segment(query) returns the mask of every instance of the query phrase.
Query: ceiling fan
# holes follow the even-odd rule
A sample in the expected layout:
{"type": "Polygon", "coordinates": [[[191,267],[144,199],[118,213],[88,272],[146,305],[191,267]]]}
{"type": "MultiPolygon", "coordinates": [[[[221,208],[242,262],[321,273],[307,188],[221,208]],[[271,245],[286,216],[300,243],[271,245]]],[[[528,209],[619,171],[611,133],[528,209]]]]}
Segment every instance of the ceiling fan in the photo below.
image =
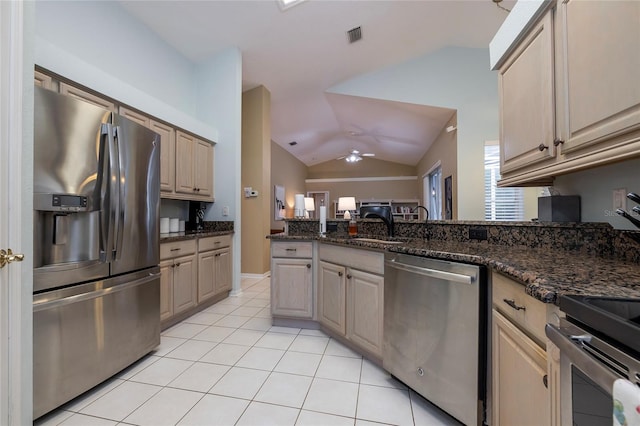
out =
{"type": "Polygon", "coordinates": [[[357,150],[353,149],[349,154],[343,156],[336,159],[339,160],[345,159],[345,161],[352,163],[357,162],[363,159],[363,157],[372,157],[376,155],[372,153],[361,153],[357,150]]]}

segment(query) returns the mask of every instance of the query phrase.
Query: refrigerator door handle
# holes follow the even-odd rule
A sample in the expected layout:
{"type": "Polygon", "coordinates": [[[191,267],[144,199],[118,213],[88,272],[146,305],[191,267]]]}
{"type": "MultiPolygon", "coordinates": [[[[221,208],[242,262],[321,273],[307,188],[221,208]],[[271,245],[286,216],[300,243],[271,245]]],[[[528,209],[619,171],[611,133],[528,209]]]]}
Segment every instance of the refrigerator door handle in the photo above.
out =
{"type": "Polygon", "coordinates": [[[110,176],[109,193],[110,191],[109,209],[110,225],[113,224],[113,227],[109,226],[109,243],[108,248],[110,252],[108,260],[110,261],[115,260],[116,252],[116,233],[120,226],[119,206],[120,200],[120,180],[119,159],[118,148],[115,137],[115,128],[111,127],[108,138],[109,144],[109,154],[110,176]]]}
{"type": "Polygon", "coordinates": [[[118,200],[117,204],[118,208],[117,212],[115,232],[116,232],[115,250],[114,259],[117,260],[121,258],[122,249],[124,234],[125,212],[124,192],[126,176],[123,173],[124,167],[122,155],[122,150],[120,149],[119,136],[121,133],[121,127],[117,125],[114,129],[116,144],[118,151],[118,173],[119,177],[118,182],[118,200]]]}
{"type": "Polygon", "coordinates": [[[99,245],[100,261],[105,262],[110,261],[110,248],[112,245],[110,228],[112,221],[110,206],[111,194],[110,188],[111,176],[111,169],[110,165],[111,159],[110,150],[111,144],[111,125],[105,122],[101,126],[99,152],[99,160],[97,177],[100,194],[100,206],[99,245]]]}

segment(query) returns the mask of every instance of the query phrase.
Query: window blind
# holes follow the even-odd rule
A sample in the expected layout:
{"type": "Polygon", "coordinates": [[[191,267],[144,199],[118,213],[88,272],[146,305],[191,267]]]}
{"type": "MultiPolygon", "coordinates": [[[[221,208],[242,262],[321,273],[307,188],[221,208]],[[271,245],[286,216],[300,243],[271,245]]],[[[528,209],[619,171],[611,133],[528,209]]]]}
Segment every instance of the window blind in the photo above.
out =
{"type": "Polygon", "coordinates": [[[505,220],[520,221],[524,219],[524,200],[522,188],[501,188],[497,187],[497,182],[500,178],[499,170],[500,166],[500,153],[499,146],[486,144],[484,153],[485,175],[485,220],[492,221],[501,221],[505,220]]]}

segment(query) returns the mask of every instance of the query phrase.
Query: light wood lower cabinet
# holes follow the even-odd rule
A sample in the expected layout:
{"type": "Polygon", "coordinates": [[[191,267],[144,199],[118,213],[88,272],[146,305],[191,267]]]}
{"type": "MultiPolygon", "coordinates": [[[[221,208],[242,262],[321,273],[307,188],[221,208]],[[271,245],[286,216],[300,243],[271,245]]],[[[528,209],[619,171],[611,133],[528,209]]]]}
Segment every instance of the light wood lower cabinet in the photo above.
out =
{"type": "Polygon", "coordinates": [[[231,239],[227,236],[222,237],[213,237],[200,239],[198,243],[199,247],[198,260],[198,293],[197,298],[199,304],[217,295],[230,290],[232,285],[231,278],[231,252],[230,247],[231,239]]]}
{"type": "Polygon", "coordinates": [[[161,321],[165,321],[169,320],[174,316],[194,306],[196,302],[197,270],[196,253],[196,240],[188,240],[165,243],[160,245],[161,291],[160,306],[161,316],[161,321]]]}
{"type": "Polygon", "coordinates": [[[160,286],[161,292],[160,309],[163,326],[171,325],[171,321],[180,319],[179,314],[187,315],[196,311],[198,306],[206,302],[210,305],[213,301],[222,299],[232,287],[232,274],[231,235],[216,236],[197,239],[165,243],[160,245],[161,263],[160,261],[161,279],[160,286]]]}
{"type": "Polygon", "coordinates": [[[493,322],[493,390],[494,396],[493,413],[495,426],[504,425],[540,426],[550,423],[550,415],[549,394],[544,382],[547,372],[546,354],[544,349],[539,346],[497,311],[493,310],[492,318],[493,322]]]}
{"type": "Polygon", "coordinates": [[[314,315],[313,257],[313,243],[297,241],[273,241],[271,245],[271,308],[272,316],[279,317],[308,320],[313,319],[314,315]]]}
{"type": "Polygon", "coordinates": [[[377,357],[382,357],[384,290],[384,255],[379,252],[321,244],[319,248],[318,301],[318,320],[325,327],[343,336],[360,348],[377,357]]]}
{"type": "Polygon", "coordinates": [[[346,335],[346,267],[322,261],[319,262],[318,285],[318,318],[320,323],[326,327],[342,335],[346,335]]]}
{"type": "Polygon", "coordinates": [[[552,419],[557,417],[557,408],[559,403],[557,363],[549,363],[546,346],[547,339],[544,333],[544,326],[558,316],[558,306],[543,303],[526,294],[524,286],[498,273],[492,273],[492,343],[491,348],[492,370],[492,425],[541,425],[558,424],[552,419]]]}

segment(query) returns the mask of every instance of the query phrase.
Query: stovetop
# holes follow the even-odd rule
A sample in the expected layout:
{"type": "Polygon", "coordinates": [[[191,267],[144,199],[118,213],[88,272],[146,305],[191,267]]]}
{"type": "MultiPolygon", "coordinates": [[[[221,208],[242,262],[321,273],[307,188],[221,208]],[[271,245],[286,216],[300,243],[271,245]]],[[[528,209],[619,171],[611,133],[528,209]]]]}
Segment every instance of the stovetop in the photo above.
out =
{"type": "Polygon", "coordinates": [[[640,354],[640,299],[630,298],[619,298],[595,296],[563,295],[560,298],[560,309],[566,314],[569,321],[578,323],[586,326],[613,343],[621,344],[640,354]]]}

